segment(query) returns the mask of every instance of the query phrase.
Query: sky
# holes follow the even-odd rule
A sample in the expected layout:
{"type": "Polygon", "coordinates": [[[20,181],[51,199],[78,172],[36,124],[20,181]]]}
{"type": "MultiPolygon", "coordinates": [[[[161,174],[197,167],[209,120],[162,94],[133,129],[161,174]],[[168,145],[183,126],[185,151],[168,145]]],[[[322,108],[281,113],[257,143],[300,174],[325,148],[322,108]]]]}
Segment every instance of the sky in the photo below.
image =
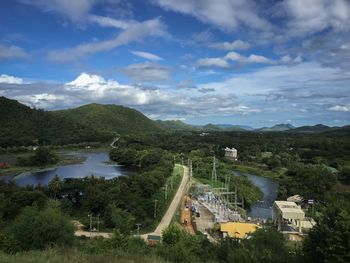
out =
{"type": "Polygon", "coordinates": [[[29,106],[49,110],[71,108],[90,103],[116,104],[131,107],[139,110],[152,119],[179,120],[192,124],[203,124],[207,123],[245,125],[255,127],[270,126],[280,123],[290,123],[296,126],[322,124],[333,126],[350,125],[350,0],[128,0],[12,0],[0,2],[0,95],[17,100],[29,106]]]}

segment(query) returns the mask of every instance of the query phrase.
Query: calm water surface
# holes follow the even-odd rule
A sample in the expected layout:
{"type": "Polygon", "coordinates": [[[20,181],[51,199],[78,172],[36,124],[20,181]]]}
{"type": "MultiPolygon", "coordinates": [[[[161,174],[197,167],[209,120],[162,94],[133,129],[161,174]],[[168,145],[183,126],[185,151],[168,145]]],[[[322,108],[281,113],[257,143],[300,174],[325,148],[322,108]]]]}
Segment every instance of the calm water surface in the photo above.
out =
{"type": "Polygon", "coordinates": [[[263,195],[263,200],[252,205],[250,210],[248,216],[252,217],[257,218],[269,219],[273,217],[273,213],[272,206],[277,197],[278,187],[278,183],[274,180],[260,176],[252,174],[246,173],[241,173],[237,171],[234,171],[235,174],[239,176],[245,176],[255,185],[262,191],[263,195]]]}
{"type": "Polygon", "coordinates": [[[27,172],[20,174],[16,176],[12,176],[4,178],[6,181],[11,180],[15,181],[17,185],[21,186],[32,185],[47,185],[56,174],[62,180],[65,178],[81,178],[93,175],[96,177],[105,177],[106,179],[110,179],[116,177],[130,174],[130,171],[124,167],[119,165],[105,163],[109,161],[109,157],[107,153],[69,153],[78,157],[82,157],[86,158],[84,162],[80,164],[69,165],[59,166],[55,168],[43,171],[27,172]]]}

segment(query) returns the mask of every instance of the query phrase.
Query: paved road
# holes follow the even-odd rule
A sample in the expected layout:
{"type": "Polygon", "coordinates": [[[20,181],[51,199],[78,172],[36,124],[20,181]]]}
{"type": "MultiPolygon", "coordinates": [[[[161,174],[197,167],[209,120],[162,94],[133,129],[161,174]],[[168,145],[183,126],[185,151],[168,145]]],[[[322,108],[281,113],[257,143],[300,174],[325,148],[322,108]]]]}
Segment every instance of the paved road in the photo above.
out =
{"type": "Polygon", "coordinates": [[[121,138],[117,137],[115,140],[114,139],[110,145],[112,148],[116,148],[116,146],[114,144],[121,138]]]}
{"type": "Polygon", "coordinates": [[[92,232],[86,231],[79,230],[75,231],[74,235],[77,236],[95,237],[99,237],[110,238],[112,234],[113,233],[101,232],[92,232]]]}
{"type": "Polygon", "coordinates": [[[188,167],[184,166],[183,165],[184,171],[184,172],[182,180],[178,189],[168,209],[164,215],[162,219],[153,233],[149,233],[141,236],[146,240],[148,235],[161,235],[162,231],[170,224],[173,217],[181,201],[187,190],[187,184],[189,180],[189,171],[188,167]]]}

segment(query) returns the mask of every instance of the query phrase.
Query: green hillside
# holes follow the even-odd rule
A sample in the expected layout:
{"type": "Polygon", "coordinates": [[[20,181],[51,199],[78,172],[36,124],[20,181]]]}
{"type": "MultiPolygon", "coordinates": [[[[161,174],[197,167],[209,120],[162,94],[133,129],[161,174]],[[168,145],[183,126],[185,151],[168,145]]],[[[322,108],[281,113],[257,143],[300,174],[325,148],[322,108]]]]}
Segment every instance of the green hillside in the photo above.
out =
{"type": "Polygon", "coordinates": [[[40,144],[63,144],[99,141],[104,142],[110,140],[117,134],[127,134],[145,132],[158,132],[162,130],[157,124],[136,110],[120,106],[112,105],[105,105],[93,104],[82,106],[78,108],[58,111],[47,111],[34,109],[22,104],[15,100],[11,100],[0,96],[0,147],[18,146],[40,144]]]}
{"type": "Polygon", "coordinates": [[[56,117],[66,117],[84,126],[90,127],[96,131],[109,133],[112,135],[117,133],[120,134],[141,133],[146,132],[158,132],[162,130],[157,124],[135,109],[128,108],[123,106],[113,105],[89,104],[77,108],[51,112],[52,115],[56,117]]]}
{"type": "Polygon", "coordinates": [[[179,120],[168,120],[164,121],[160,120],[157,120],[156,122],[159,127],[165,130],[174,131],[183,131],[196,130],[196,127],[185,123],[179,120]]]}

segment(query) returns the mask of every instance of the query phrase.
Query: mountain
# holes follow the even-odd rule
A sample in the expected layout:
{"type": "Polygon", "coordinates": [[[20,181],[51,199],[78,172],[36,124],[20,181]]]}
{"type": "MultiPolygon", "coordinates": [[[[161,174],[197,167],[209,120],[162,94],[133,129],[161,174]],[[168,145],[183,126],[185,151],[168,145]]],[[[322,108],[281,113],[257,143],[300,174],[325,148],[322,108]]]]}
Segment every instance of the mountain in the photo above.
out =
{"type": "Polygon", "coordinates": [[[165,130],[174,131],[185,131],[196,130],[197,128],[197,127],[187,124],[179,120],[167,120],[165,121],[159,120],[154,121],[156,122],[159,127],[165,130]]]}
{"type": "Polygon", "coordinates": [[[240,125],[224,124],[217,124],[215,125],[225,130],[230,131],[250,131],[255,130],[252,127],[244,125],[240,125]]]}
{"type": "Polygon", "coordinates": [[[280,131],[284,131],[293,130],[295,127],[293,125],[289,124],[279,124],[275,125],[271,127],[265,127],[257,129],[254,130],[256,131],[263,132],[280,131]]]}
{"type": "Polygon", "coordinates": [[[159,132],[163,130],[154,122],[136,110],[121,106],[109,105],[91,104],[72,109],[57,111],[47,111],[34,109],[22,104],[15,100],[8,99],[4,97],[0,97],[0,145],[1,147],[41,144],[64,144],[99,141],[107,141],[114,137],[116,133],[123,134],[149,132],[159,132]]]}
{"type": "Polygon", "coordinates": [[[101,133],[101,132],[113,134],[117,133],[122,134],[150,132],[160,132],[162,129],[153,121],[138,111],[127,107],[115,105],[89,104],[77,108],[50,112],[54,116],[65,117],[84,126],[90,127],[95,130],[101,133]]]}
{"type": "Polygon", "coordinates": [[[316,124],[318,125],[310,126],[303,126],[293,129],[292,132],[309,133],[316,133],[329,131],[333,129],[335,129],[335,127],[331,127],[321,124],[316,124]]]}

